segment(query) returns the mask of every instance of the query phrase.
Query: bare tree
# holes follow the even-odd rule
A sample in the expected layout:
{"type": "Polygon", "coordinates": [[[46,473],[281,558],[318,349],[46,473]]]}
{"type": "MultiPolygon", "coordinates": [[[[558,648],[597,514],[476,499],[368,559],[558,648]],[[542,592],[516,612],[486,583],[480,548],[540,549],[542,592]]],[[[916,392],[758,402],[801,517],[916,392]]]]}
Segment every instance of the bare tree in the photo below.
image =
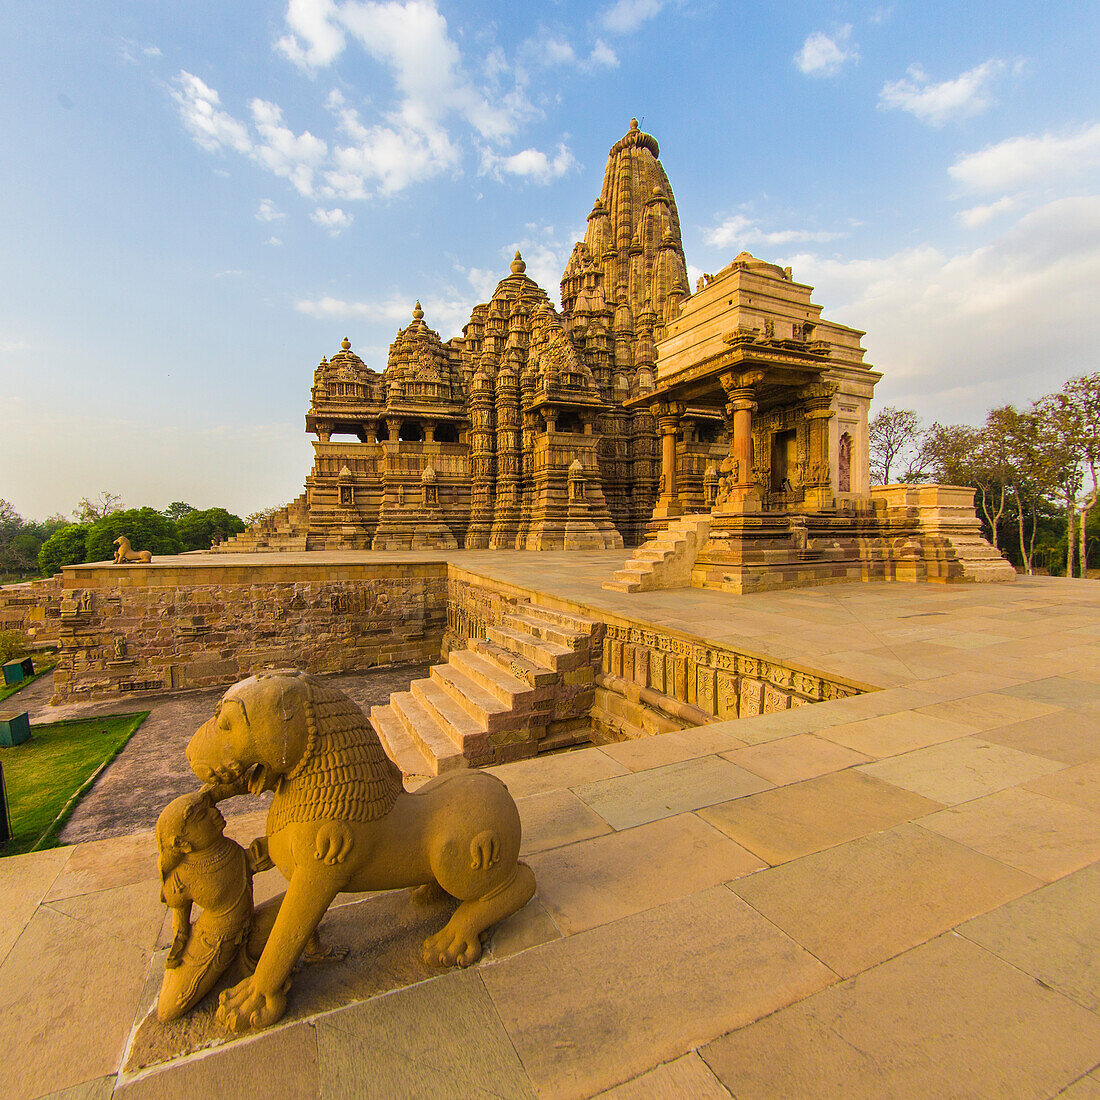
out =
{"type": "Polygon", "coordinates": [[[80,498],[76,506],[75,515],[77,523],[94,523],[121,509],[121,498],[119,494],[106,491],[102,491],[97,499],[93,500],[87,497],[80,498]]]}
{"type": "Polygon", "coordinates": [[[908,457],[906,479],[919,480],[928,464],[927,460],[922,460],[921,445],[924,436],[917,414],[912,410],[886,406],[874,417],[869,426],[870,463],[872,479],[881,484],[889,484],[891,469],[908,457]]]}

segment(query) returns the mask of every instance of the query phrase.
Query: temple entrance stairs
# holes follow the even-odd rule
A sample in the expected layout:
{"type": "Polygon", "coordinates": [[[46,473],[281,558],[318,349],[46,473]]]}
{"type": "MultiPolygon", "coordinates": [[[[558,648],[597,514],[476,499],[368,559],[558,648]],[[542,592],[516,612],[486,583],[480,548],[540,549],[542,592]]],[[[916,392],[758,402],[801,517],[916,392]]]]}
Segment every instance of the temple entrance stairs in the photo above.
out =
{"type": "Polygon", "coordinates": [[[435,776],[456,768],[504,763],[589,738],[588,714],[594,699],[595,674],[600,661],[603,627],[600,622],[523,603],[483,637],[471,639],[466,649],[452,651],[446,664],[435,665],[427,678],[412,682],[408,691],[393,693],[388,704],[371,708],[370,720],[388,754],[406,776],[435,776]]]}
{"type": "Polygon", "coordinates": [[[222,552],[242,552],[258,550],[276,550],[293,551],[306,549],[306,536],[309,519],[309,512],[306,495],[302,494],[293,501],[240,534],[230,536],[224,543],[212,549],[222,552]]]}
{"type": "Polygon", "coordinates": [[[667,529],[654,540],[641,546],[622,568],[613,574],[613,580],[604,582],[602,588],[630,593],[648,590],[687,587],[691,582],[691,572],[700,548],[708,536],[711,518],[709,514],[695,514],[671,521],[667,529]]]}

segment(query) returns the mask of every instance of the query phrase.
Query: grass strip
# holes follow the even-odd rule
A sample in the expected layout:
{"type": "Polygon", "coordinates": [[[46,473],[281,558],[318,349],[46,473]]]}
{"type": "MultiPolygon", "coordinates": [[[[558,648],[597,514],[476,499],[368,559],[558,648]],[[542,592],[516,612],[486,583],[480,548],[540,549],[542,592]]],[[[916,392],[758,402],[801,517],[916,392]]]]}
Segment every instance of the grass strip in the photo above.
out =
{"type": "Polygon", "coordinates": [[[12,839],[0,855],[11,855],[56,846],[57,835],[80,800],[101,772],[116,756],[150,712],[68,720],[31,726],[31,739],[22,745],[10,748],[0,748],[0,761],[3,765],[12,824],[12,839]]]}
{"type": "Polygon", "coordinates": [[[56,664],[55,660],[47,666],[38,669],[33,676],[25,679],[14,685],[5,685],[0,688],[0,703],[18,692],[42,676],[52,671],[56,664]]]}

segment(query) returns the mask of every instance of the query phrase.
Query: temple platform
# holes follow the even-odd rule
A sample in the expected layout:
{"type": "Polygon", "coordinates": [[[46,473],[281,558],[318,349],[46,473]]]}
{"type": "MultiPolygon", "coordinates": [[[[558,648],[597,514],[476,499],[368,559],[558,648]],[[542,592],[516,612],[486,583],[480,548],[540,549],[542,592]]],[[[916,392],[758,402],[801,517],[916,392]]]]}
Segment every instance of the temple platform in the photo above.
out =
{"type": "MultiPolygon", "coordinates": [[[[1021,578],[1014,585],[851,584],[740,596],[694,588],[622,594],[600,588],[622,555],[445,554],[449,567],[566,606],[785,661],[868,689],[848,698],[510,764],[496,769],[517,799],[539,892],[526,908],[497,929],[480,964],[462,973],[424,970],[414,948],[444,915],[410,907],[403,893],[350,897],[327,918],[332,938],[350,948],[347,963],[307,968],[295,980],[289,1016],[269,1032],[231,1042],[204,1018],[162,1028],[147,1018],[168,938],[151,834],[134,834],[0,860],[0,1054],[4,1097],[103,1097],[270,1096],[729,1097],[1097,1096],[1100,1078],[1100,586],[1088,581],[1021,578]]],[[[244,841],[263,829],[260,815],[231,818],[232,833],[244,841]]],[[[270,872],[256,883],[258,898],[277,889],[270,872]]],[[[182,558],[171,568],[207,568],[200,558],[182,558]]]]}

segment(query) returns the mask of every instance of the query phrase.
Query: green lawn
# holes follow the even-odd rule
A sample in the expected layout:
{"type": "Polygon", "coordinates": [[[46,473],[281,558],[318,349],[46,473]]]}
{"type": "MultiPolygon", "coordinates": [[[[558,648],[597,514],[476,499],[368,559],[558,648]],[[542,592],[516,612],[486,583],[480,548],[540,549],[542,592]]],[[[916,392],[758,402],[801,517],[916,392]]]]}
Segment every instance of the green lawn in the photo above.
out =
{"type": "Polygon", "coordinates": [[[142,712],[87,719],[78,719],[31,726],[31,740],[20,746],[0,749],[8,798],[13,837],[0,855],[12,855],[57,845],[56,835],[101,768],[115,757],[149,714],[142,712]]]}
{"type": "Polygon", "coordinates": [[[57,662],[56,657],[49,658],[49,663],[40,665],[37,658],[35,658],[36,671],[34,675],[14,685],[0,685],[0,702],[10,697],[42,676],[52,671],[57,662]]]}

